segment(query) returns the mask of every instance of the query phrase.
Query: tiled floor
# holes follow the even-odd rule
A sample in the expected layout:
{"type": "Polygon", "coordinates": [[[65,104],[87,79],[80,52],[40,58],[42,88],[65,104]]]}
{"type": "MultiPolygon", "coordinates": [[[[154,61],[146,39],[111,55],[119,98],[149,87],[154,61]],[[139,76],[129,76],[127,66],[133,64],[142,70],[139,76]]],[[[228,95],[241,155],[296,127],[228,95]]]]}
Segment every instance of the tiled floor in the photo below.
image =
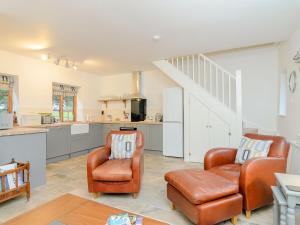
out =
{"type": "MultiPolygon", "coordinates": [[[[120,195],[103,195],[95,200],[108,205],[162,220],[177,225],[189,225],[191,224],[180,212],[171,210],[169,202],[166,197],[165,188],[164,174],[168,171],[176,169],[186,168],[201,167],[201,164],[187,163],[180,159],[164,157],[158,152],[145,151],[145,171],[142,185],[142,189],[137,199],[133,199],[131,195],[126,194],[120,195]]],[[[34,190],[30,200],[27,204],[25,198],[18,198],[7,202],[0,205],[0,223],[1,223],[24,212],[34,208],[65,193],[72,193],[86,198],[93,199],[87,192],[86,175],[86,155],[55,163],[47,165],[47,184],[34,190]]],[[[272,207],[267,207],[254,212],[250,220],[246,220],[243,214],[239,216],[239,224],[248,225],[272,225],[272,207]]],[[[226,225],[232,223],[225,222],[226,225]]]]}

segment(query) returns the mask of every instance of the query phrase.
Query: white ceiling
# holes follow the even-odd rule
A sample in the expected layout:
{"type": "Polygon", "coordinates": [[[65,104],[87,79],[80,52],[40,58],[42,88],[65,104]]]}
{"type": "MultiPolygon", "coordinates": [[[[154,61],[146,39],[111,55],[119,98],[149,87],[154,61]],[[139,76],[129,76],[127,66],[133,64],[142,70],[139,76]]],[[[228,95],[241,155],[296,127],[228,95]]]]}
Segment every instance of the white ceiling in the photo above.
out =
{"type": "Polygon", "coordinates": [[[300,0],[0,0],[0,49],[11,51],[24,55],[38,57],[43,53],[49,53],[53,57],[64,55],[79,62],[78,69],[105,75],[128,72],[135,70],[145,70],[153,68],[151,62],[158,59],[201,52],[210,52],[281,41],[287,39],[292,32],[299,26],[300,16],[300,0]],[[161,39],[158,43],[152,40],[152,35],[160,35],[161,39]],[[32,48],[43,48],[39,50],[32,50],[32,48]]]}

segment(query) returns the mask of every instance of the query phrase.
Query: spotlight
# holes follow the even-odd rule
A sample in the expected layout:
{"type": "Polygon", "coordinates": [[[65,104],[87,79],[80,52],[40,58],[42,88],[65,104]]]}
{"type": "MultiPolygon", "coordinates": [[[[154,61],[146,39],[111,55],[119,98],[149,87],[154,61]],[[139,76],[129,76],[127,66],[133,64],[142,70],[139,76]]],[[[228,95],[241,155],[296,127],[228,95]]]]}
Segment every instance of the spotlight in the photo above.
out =
{"type": "Polygon", "coordinates": [[[41,58],[43,61],[47,61],[49,58],[48,54],[43,54],[42,53],[41,58]]]}
{"type": "Polygon", "coordinates": [[[60,58],[57,58],[54,62],[54,64],[59,65],[60,63],[60,58]]]}

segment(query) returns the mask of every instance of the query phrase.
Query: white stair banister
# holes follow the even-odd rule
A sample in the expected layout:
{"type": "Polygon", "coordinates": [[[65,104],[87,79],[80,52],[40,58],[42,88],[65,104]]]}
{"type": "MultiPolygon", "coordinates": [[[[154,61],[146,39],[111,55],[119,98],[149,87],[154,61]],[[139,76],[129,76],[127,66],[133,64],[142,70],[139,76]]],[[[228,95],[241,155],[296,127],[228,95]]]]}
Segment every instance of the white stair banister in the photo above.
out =
{"type": "Polygon", "coordinates": [[[201,53],[196,55],[175,57],[168,60],[167,61],[196,83],[219,101],[225,106],[236,112],[238,111],[238,104],[237,100],[238,90],[241,90],[241,87],[238,88],[238,83],[241,82],[241,77],[237,78],[237,74],[241,75],[240,71],[235,75],[234,75],[217,64],[201,53]],[[181,66],[179,66],[179,61],[181,62],[181,66]],[[202,69],[200,68],[202,63],[202,69]],[[203,83],[201,82],[203,79],[203,83]],[[233,82],[235,83],[233,86],[233,82]]]}

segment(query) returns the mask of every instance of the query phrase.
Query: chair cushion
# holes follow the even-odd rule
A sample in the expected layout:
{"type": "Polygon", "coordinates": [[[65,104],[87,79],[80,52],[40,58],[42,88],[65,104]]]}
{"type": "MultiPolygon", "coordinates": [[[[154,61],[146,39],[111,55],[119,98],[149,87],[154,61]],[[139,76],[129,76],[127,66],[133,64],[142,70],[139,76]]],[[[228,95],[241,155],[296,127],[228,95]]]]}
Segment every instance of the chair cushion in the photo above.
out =
{"type": "Polygon", "coordinates": [[[237,184],[239,184],[239,178],[240,174],[241,164],[227,164],[225,165],[219,166],[211,168],[209,171],[215,174],[223,177],[237,184]]]}
{"type": "Polygon", "coordinates": [[[242,136],[241,142],[236,155],[235,163],[239,163],[242,164],[247,160],[256,157],[267,157],[270,149],[270,147],[273,142],[273,140],[258,140],[249,138],[244,136],[243,138],[242,136]]]}
{"type": "Polygon", "coordinates": [[[104,163],[93,170],[92,175],[94,180],[103,181],[113,181],[117,182],[126,181],[130,181],[132,178],[132,171],[131,167],[132,161],[131,159],[122,159],[118,160],[109,160],[104,163]]]}
{"type": "Polygon", "coordinates": [[[132,158],[134,150],[136,149],[136,133],[132,133],[134,134],[112,134],[111,151],[110,159],[125,159],[132,158]]]}
{"type": "Polygon", "coordinates": [[[171,185],[175,188],[187,198],[191,203],[196,204],[201,204],[224,197],[230,195],[235,194],[239,192],[239,186],[233,182],[223,177],[210,172],[198,169],[187,169],[183,170],[179,170],[170,172],[165,175],[165,180],[171,185]]]}

